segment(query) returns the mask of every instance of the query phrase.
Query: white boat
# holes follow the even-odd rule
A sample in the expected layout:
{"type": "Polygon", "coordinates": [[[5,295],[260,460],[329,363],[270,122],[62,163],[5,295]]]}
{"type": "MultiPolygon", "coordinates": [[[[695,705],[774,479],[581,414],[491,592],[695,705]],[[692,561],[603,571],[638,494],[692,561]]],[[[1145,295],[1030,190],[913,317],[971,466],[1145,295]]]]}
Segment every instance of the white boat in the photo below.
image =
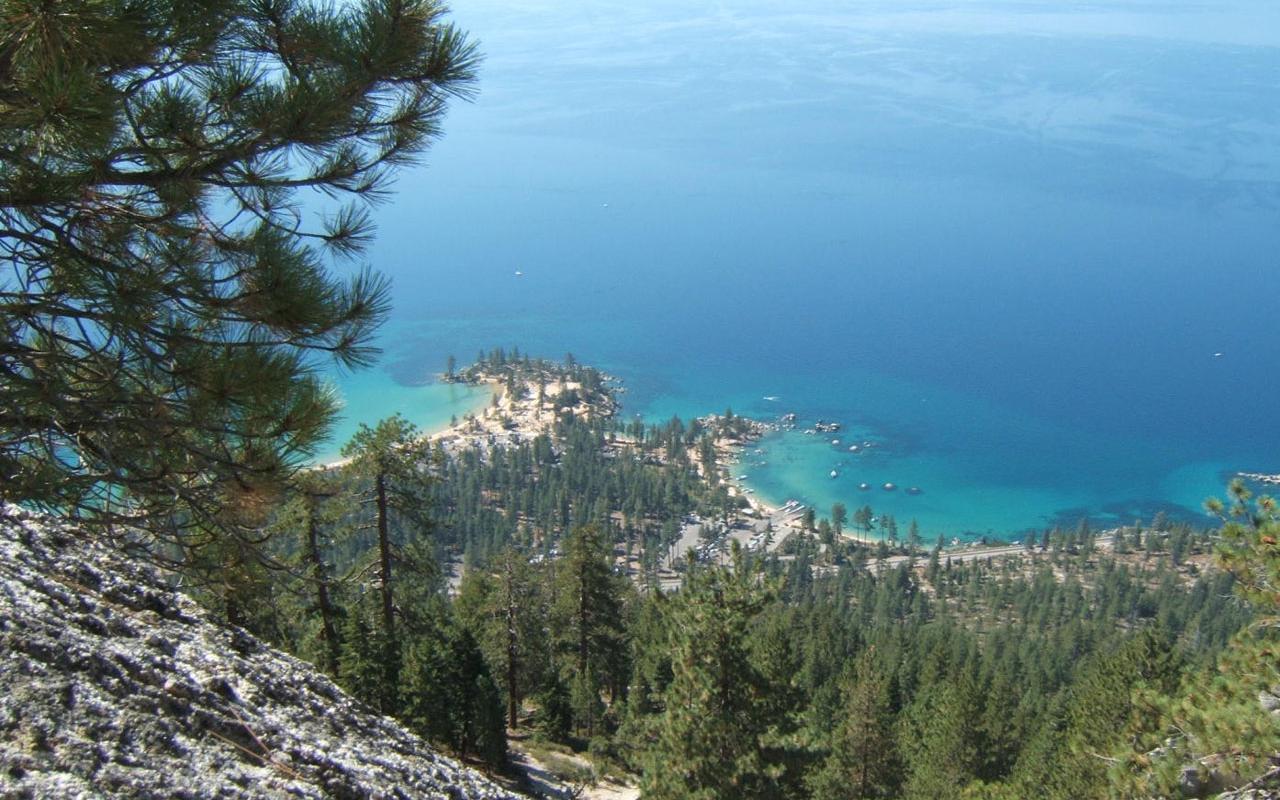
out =
{"type": "Polygon", "coordinates": [[[834,479],[834,478],[838,477],[838,471],[833,469],[830,473],[830,477],[834,479]]]}

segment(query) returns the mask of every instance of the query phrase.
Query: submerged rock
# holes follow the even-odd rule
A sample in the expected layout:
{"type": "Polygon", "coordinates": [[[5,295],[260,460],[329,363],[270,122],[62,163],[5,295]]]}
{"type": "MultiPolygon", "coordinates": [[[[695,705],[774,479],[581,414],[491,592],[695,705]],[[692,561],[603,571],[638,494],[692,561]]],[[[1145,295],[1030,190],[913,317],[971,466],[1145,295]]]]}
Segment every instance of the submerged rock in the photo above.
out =
{"type": "Polygon", "coordinates": [[[71,526],[9,506],[0,506],[0,797],[241,798],[443,798],[466,800],[518,798],[484,777],[439,754],[395,722],[365,709],[311,665],[274,650],[242,630],[218,625],[193,601],[165,586],[156,575],[105,546],[89,542],[71,526]]]}

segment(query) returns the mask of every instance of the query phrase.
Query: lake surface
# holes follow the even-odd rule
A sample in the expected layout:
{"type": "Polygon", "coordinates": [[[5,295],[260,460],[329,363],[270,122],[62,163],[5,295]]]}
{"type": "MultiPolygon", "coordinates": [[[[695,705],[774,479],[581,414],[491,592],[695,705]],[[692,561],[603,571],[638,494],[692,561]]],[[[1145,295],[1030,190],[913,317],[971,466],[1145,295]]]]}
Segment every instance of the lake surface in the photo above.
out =
{"type": "Polygon", "coordinates": [[[927,535],[1007,534],[1054,524],[1129,522],[1158,512],[1203,521],[1200,505],[1235,470],[1280,472],[1280,427],[1273,393],[1280,355],[1273,308],[1280,255],[1280,5],[1269,2],[1007,1],[520,3],[457,0],[453,18],[480,40],[486,56],[476,103],[455,106],[426,164],[402,176],[393,202],[376,210],[381,227],[370,260],[395,281],[397,305],[379,368],[336,379],[347,397],[348,427],[399,411],[429,428],[488,399],[430,383],[451,353],[466,364],[480,348],[515,345],[542,357],[571,353],[625,380],[625,411],[656,419],[725,410],[770,419],[787,412],[846,425],[830,437],[793,432],[769,438],[739,468],[760,495],[776,502],[795,497],[826,511],[835,500],[918,521],[927,535]],[[885,482],[921,488],[918,496],[879,489],[885,482]]]}

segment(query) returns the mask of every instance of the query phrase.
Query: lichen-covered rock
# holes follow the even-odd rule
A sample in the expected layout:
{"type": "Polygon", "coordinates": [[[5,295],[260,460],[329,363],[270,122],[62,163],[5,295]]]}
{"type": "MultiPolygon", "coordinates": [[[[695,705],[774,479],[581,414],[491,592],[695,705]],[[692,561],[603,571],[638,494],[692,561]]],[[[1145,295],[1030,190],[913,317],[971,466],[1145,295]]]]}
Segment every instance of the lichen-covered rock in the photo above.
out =
{"type": "Polygon", "coordinates": [[[1280,711],[1280,696],[1276,692],[1276,687],[1272,687],[1272,691],[1261,690],[1258,695],[1258,701],[1263,710],[1275,714],[1280,711]]]}
{"type": "Polygon", "coordinates": [[[69,525],[11,507],[0,507],[0,798],[77,798],[447,798],[454,800],[518,797],[441,755],[394,722],[359,705],[312,666],[274,650],[243,631],[217,625],[196,604],[110,548],[90,542],[69,525]]]}

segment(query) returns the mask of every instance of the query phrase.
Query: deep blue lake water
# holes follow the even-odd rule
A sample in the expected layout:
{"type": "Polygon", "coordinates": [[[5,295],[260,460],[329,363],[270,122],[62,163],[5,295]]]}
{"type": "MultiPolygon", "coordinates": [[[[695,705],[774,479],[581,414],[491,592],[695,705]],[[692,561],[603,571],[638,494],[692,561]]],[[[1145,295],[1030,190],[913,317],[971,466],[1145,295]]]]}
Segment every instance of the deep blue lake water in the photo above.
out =
{"type": "Polygon", "coordinates": [[[1261,0],[1194,2],[1027,0],[811,2],[506,3],[456,0],[453,18],[481,41],[486,57],[476,103],[455,106],[424,166],[403,175],[393,202],[376,210],[381,227],[369,260],[395,280],[397,306],[380,367],[341,379],[351,426],[399,410],[429,428],[485,398],[426,385],[451,353],[467,363],[481,347],[512,346],[553,358],[569,352],[624,379],[626,412],[660,418],[724,410],[770,418],[785,412],[843,422],[850,429],[830,438],[788,433],[765,441],[740,469],[763,498],[804,500],[825,511],[836,500],[919,521],[928,536],[1007,533],[1080,519],[1130,522],[1158,511],[1201,519],[1200,503],[1234,470],[1280,471],[1275,391],[1280,355],[1274,312],[1280,244],[1280,5],[1261,0]],[[922,494],[857,490],[860,482],[921,487],[922,494]],[[847,450],[861,440],[876,443],[866,454],[847,450]]]}

